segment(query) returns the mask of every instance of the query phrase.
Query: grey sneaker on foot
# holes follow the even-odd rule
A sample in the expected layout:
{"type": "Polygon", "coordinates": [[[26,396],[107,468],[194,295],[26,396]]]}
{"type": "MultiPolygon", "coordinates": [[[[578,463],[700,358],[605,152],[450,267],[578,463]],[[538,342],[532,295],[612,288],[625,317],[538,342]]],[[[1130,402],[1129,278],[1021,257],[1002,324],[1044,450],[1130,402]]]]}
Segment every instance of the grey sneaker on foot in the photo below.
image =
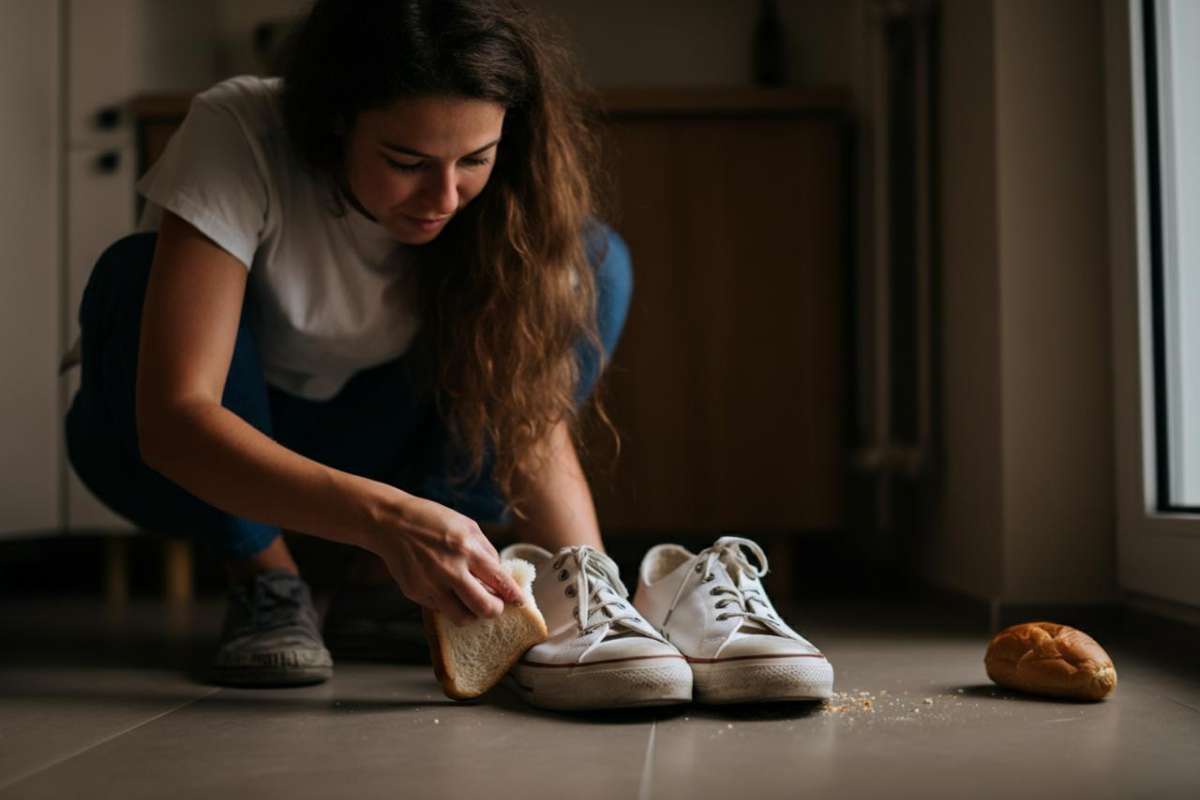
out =
{"type": "Polygon", "coordinates": [[[256,576],[253,581],[231,589],[219,648],[212,666],[213,679],[217,683],[234,686],[297,686],[323,682],[332,676],[332,659],[321,638],[317,616],[308,587],[299,576],[284,571],[269,571],[256,576]]]}

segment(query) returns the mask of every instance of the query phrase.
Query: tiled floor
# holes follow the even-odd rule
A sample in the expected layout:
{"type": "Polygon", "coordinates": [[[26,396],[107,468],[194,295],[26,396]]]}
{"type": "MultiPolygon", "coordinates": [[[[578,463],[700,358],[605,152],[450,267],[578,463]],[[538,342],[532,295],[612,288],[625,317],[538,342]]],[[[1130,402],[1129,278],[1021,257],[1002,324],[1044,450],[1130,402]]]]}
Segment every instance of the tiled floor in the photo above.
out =
{"type": "Polygon", "coordinates": [[[1200,667],[1176,648],[1140,639],[1121,627],[1097,636],[1115,660],[1121,681],[1115,697],[1101,704],[1053,703],[992,688],[981,665],[988,633],[948,608],[892,599],[801,606],[788,619],[827,653],[836,668],[838,697],[828,704],[677,708],[601,714],[561,715],[534,711],[500,688],[479,703],[457,704],[443,698],[428,667],[342,662],[332,683],[305,689],[247,691],[208,687],[188,677],[204,662],[218,623],[219,607],[203,604],[187,619],[173,618],[157,606],[133,607],[122,619],[107,619],[96,602],[2,602],[0,608],[0,798],[326,798],[663,798],[877,797],[966,798],[1200,798],[1200,667]]]}

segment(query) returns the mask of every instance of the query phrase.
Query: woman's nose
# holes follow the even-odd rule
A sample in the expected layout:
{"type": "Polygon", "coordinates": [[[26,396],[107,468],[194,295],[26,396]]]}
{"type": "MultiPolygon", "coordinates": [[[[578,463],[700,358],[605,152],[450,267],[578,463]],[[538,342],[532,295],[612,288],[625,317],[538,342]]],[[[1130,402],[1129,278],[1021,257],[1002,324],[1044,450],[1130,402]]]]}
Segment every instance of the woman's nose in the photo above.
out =
{"type": "Polygon", "coordinates": [[[455,212],[458,204],[458,195],[456,175],[452,165],[449,169],[436,170],[432,172],[424,188],[425,201],[429,212],[438,216],[445,216],[455,212]]]}

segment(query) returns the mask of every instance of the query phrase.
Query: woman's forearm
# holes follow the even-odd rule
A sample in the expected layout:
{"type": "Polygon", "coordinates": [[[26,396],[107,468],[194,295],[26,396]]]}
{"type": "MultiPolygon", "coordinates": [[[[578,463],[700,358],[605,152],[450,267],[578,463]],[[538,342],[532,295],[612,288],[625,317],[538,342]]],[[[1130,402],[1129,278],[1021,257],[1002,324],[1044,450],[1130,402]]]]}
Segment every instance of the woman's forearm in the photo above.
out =
{"type": "Polygon", "coordinates": [[[385,505],[401,500],[405,495],[396,488],[328,467],[283,447],[227,409],[207,401],[175,407],[156,423],[139,429],[139,440],[145,463],[202,500],[235,516],[370,549],[373,525],[385,505]]]}
{"type": "Polygon", "coordinates": [[[603,551],[598,522],[591,493],[565,423],[560,423],[551,432],[548,444],[549,454],[543,469],[536,475],[519,479],[516,488],[525,498],[524,511],[528,519],[515,518],[512,528],[521,541],[535,543],[554,552],[563,546],[587,544],[603,551]]]}

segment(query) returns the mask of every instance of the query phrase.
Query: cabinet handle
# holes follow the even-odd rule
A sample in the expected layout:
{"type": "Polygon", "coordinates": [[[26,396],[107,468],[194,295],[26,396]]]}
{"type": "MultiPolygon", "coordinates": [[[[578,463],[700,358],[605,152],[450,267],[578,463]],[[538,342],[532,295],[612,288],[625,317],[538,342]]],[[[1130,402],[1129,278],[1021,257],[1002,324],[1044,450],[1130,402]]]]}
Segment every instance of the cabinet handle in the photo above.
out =
{"type": "Polygon", "coordinates": [[[96,158],[95,164],[98,172],[106,174],[111,174],[116,172],[119,168],[121,159],[119,151],[107,151],[96,158]]]}
{"type": "Polygon", "coordinates": [[[95,124],[98,129],[103,130],[111,130],[117,127],[121,121],[121,109],[117,106],[108,106],[99,110],[95,115],[95,124]]]}

